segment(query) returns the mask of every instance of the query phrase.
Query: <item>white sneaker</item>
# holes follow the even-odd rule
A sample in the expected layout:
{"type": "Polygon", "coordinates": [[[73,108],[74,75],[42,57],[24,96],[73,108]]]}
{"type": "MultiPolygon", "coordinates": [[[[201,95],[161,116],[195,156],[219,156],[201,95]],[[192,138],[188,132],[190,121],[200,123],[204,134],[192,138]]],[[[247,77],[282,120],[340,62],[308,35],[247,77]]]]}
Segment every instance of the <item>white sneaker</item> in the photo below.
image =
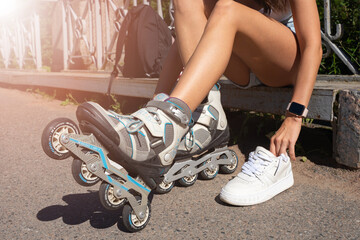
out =
{"type": "Polygon", "coordinates": [[[222,190],[220,194],[220,199],[229,204],[239,206],[244,206],[258,204],[266,201],[283,191],[289,188],[293,185],[294,181],[291,166],[290,159],[287,155],[283,154],[277,157],[263,147],[257,147],[255,151],[250,153],[248,161],[244,163],[242,170],[234,179],[230,180],[222,190]]]}

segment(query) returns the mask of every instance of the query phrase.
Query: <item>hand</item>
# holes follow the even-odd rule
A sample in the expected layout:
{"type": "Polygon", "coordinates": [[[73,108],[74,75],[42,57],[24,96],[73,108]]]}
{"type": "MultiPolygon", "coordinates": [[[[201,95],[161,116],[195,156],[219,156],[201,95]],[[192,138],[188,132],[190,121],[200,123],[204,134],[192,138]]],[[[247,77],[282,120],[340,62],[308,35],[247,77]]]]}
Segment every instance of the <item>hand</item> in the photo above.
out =
{"type": "Polygon", "coordinates": [[[283,153],[286,154],[286,150],[289,149],[289,155],[291,159],[291,160],[295,160],[295,145],[299,135],[301,129],[302,119],[302,118],[287,114],[285,119],[281,126],[276,133],[272,136],[270,144],[270,151],[276,156],[278,156],[283,153]]]}

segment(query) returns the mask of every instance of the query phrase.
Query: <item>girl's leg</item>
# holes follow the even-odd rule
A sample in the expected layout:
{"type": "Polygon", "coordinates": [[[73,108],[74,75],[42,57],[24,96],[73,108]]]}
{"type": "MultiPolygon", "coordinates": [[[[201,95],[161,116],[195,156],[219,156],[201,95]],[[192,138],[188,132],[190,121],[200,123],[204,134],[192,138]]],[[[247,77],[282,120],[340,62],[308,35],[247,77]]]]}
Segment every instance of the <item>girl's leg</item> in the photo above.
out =
{"type": "Polygon", "coordinates": [[[198,106],[214,84],[224,72],[228,65],[230,58],[232,59],[232,64],[238,62],[239,69],[237,73],[234,65],[228,73],[232,75],[231,79],[241,85],[245,85],[248,81],[248,77],[237,79],[237,75],[247,73],[251,70],[266,84],[270,86],[282,86],[291,84],[295,78],[296,70],[298,65],[297,56],[297,44],[295,36],[289,29],[282,24],[272,19],[265,16],[257,11],[231,0],[219,0],[216,5],[209,19],[203,35],[195,51],[187,65],[180,80],[171,95],[173,97],[179,98],[186,102],[192,111],[198,106]]]}
{"type": "Polygon", "coordinates": [[[174,87],[181,71],[184,65],[186,65],[194,51],[203,33],[207,20],[207,18],[215,4],[216,0],[174,0],[175,14],[175,27],[177,39],[172,46],[164,63],[163,70],[161,74],[155,91],[155,95],[159,93],[165,93],[169,94],[174,87]]]}
{"type": "Polygon", "coordinates": [[[163,93],[170,94],[175,85],[178,78],[182,69],[183,69],[183,64],[180,58],[179,52],[178,50],[177,41],[175,41],[171,47],[165,60],[163,66],[155,91],[154,96],[160,93],[163,93]]]}

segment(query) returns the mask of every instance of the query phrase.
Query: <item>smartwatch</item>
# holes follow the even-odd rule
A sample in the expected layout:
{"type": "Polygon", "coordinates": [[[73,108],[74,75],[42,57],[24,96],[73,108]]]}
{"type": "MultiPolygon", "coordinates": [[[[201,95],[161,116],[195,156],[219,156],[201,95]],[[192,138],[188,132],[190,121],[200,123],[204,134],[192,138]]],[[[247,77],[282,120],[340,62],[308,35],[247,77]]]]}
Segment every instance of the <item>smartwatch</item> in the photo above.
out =
{"type": "Polygon", "coordinates": [[[287,107],[287,111],[292,114],[296,116],[305,118],[307,116],[308,110],[304,105],[294,102],[290,102],[287,107]]]}

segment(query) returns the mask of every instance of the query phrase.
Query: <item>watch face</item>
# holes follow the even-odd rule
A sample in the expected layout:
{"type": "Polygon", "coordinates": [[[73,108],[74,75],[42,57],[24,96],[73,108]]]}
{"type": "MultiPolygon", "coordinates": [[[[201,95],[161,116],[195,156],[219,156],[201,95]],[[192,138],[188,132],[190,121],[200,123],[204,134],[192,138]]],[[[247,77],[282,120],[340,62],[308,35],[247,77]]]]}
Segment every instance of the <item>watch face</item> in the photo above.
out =
{"type": "Polygon", "coordinates": [[[305,109],[305,106],[297,103],[296,102],[292,102],[288,111],[296,115],[301,116],[303,113],[305,109]]]}

